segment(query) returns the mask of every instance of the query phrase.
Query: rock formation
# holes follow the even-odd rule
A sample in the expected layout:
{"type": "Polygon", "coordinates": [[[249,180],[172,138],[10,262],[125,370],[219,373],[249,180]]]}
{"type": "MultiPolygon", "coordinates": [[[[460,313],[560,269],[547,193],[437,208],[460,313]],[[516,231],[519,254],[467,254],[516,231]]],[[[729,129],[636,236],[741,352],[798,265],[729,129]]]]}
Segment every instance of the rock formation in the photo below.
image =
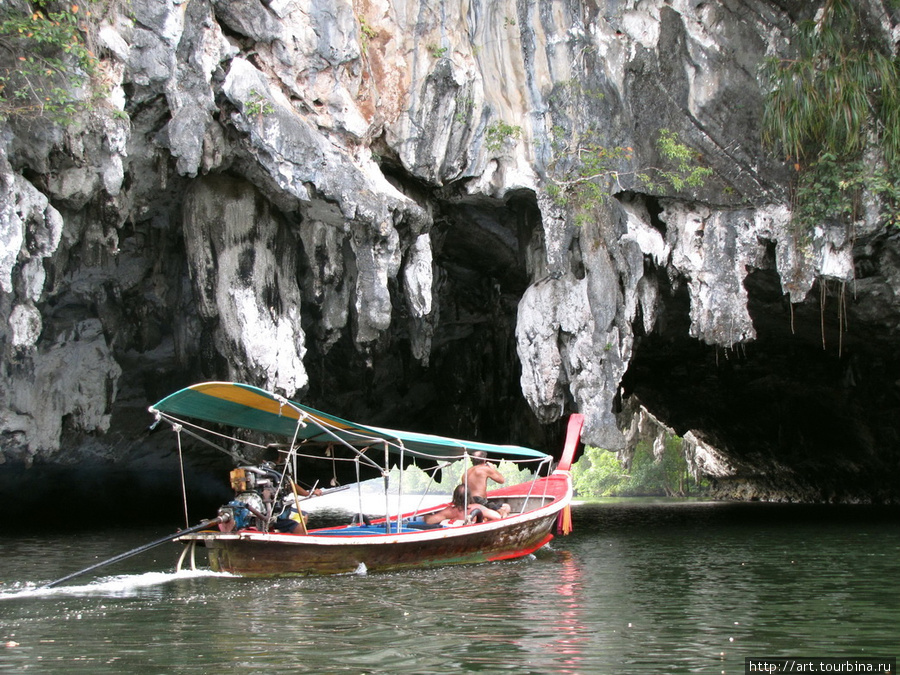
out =
{"type": "MultiPolygon", "coordinates": [[[[42,117],[9,116],[3,124],[0,163],[0,340],[5,359],[0,379],[0,489],[9,494],[31,475],[112,476],[154,489],[174,475],[172,442],[146,436],[146,406],[181,386],[207,378],[248,381],[362,422],[558,449],[566,414],[586,414],[585,442],[622,451],[648,418],[690,439],[696,468],[713,477],[723,497],[815,500],[896,500],[899,495],[898,345],[900,233],[881,224],[874,209],[850,230],[827,223],[805,237],[790,227],[789,167],[760,142],[762,96],[756,70],[764,56],[784,50],[791,25],[815,12],[811,3],[782,0],[632,0],[620,3],[369,0],[135,0],[92,19],[106,95],[64,126],[42,117]],[[585,147],[619,149],[606,193],[580,208],[559,199],[553,188],[572,174],[585,147]],[[644,168],[667,166],[657,143],[661,129],[673,132],[712,173],[700,187],[642,181],[644,168]]],[[[898,19],[874,0],[867,0],[873,22],[892,36],[898,19]]]]}

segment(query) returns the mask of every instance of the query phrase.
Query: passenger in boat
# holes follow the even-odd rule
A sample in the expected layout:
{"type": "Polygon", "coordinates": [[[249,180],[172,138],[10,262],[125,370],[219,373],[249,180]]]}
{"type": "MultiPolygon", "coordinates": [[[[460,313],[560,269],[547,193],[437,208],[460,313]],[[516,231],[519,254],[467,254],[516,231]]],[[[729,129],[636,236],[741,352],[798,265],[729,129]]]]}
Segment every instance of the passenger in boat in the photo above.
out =
{"type": "Polygon", "coordinates": [[[510,506],[504,503],[492,501],[488,501],[486,497],[488,479],[500,484],[506,481],[493,463],[487,461],[487,453],[482,450],[475,450],[471,456],[472,466],[467,470],[463,483],[468,489],[470,501],[499,513],[502,517],[506,517],[510,511],[510,506]]]}
{"type": "Polygon", "coordinates": [[[451,504],[440,511],[423,516],[426,524],[435,524],[450,520],[450,524],[456,524],[455,521],[461,521],[461,523],[489,521],[498,520],[503,517],[499,512],[485,506],[481,506],[471,501],[467,496],[465,485],[459,484],[454,491],[451,504]]]}
{"type": "MultiPolygon", "coordinates": [[[[280,516],[276,518],[272,526],[275,531],[290,533],[294,533],[300,525],[299,518],[302,517],[304,525],[308,522],[309,516],[307,512],[301,511],[290,496],[280,516]]],[[[316,488],[312,490],[308,490],[293,482],[293,489],[298,497],[319,496],[323,494],[321,489],[316,488]]]]}

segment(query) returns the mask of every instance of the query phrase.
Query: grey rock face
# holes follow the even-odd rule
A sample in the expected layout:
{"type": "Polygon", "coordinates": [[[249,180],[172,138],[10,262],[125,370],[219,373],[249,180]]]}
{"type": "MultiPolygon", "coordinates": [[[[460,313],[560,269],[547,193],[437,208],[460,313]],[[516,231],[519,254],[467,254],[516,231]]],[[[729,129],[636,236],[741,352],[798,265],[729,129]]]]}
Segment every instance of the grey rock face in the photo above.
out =
{"type": "MultiPolygon", "coordinates": [[[[789,224],[788,167],[769,155],[758,137],[763,98],[755,74],[762,58],[785,48],[788,29],[809,7],[765,0],[701,3],[667,0],[602,4],[391,1],[357,5],[341,0],[134,0],[131,13],[105,16],[97,31],[109,99],[68,127],[6,120],[0,154],[0,339],[6,361],[0,380],[0,461],[59,464],[83,456],[114,465],[160,462],[166,451],[138,437],[146,405],[192,380],[230,378],[268,387],[363,421],[556,449],[566,414],[586,413],[585,442],[623,451],[653,419],[691,440],[696,466],[736,494],[817,499],[898,497],[883,480],[865,484],[897,461],[898,421],[884,421],[894,399],[900,278],[897,234],[880,227],[874,204],[852,234],[824,222],[810,237],[798,237],[789,224]],[[677,133],[714,172],[701,188],[679,190],[638,180],[641,170],[666,164],[655,142],[662,128],[677,133]],[[550,189],[570,178],[589,144],[623,149],[600,199],[580,211],[550,189]],[[830,467],[850,444],[855,481],[842,486],[830,467]],[[839,434],[817,434],[820,419],[845,419],[839,434]]],[[[883,13],[885,36],[895,28],[883,13]]]]}
{"type": "Polygon", "coordinates": [[[228,379],[249,378],[271,390],[295,392],[307,386],[307,376],[302,360],[305,353],[305,337],[300,323],[301,295],[295,276],[297,241],[281,232],[282,226],[252,186],[239,181],[218,178],[195,181],[185,200],[184,225],[186,249],[197,295],[197,307],[201,318],[212,325],[216,351],[224,357],[229,368],[228,379]],[[220,199],[223,194],[229,194],[227,202],[220,199]]]}

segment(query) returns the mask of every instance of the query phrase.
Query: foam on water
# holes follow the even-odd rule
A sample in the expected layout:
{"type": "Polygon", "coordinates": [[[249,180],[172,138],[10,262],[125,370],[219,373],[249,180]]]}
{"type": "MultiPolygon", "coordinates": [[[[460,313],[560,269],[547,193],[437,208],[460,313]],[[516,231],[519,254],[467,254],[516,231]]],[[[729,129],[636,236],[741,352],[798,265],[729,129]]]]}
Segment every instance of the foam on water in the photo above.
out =
{"type": "Polygon", "coordinates": [[[176,581],[207,577],[231,577],[235,575],[200,569],[201,570],[183,570],[179,572],[152,572],[104,577],[85,584],[70,585],[47,588],[36,583],[17,584],[11,588],[0,590],[0,600],[27,597],[47,597],[61,595],[111,595],[121,597],[126,597],[148,587],[158,586],[176,581]]]}

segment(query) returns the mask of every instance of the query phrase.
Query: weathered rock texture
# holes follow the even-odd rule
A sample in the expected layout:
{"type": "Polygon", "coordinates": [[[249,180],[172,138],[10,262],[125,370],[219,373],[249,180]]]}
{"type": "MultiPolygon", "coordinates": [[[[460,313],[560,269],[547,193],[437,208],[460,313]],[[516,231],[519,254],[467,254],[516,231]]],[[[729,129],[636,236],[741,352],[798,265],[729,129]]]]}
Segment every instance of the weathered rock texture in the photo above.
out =
{"type": "MultiPolygon", "coordinates": [[[[787,168],[760,145],[761,94],[755,73],[762,58],[783,49],[790,24],[814,12],[816,3],[769,0],[636,0],[611,3],[476,0],[472,3],[359,0],[136,0],[102,18],[97,45],[110,86],[109,100],[64,130],[40,119],[7,121],[0,146],[0,384],[0,454],[5,490],[44,468],[117,471],[155,489],[175,474],[172,439],[144,438],[147,405],[178,387],[206,378],[246,380],[362,421],[558,449],[563,417],[576,409],[587,416],[585,442],[621,450],[639,427],[626,413],[640,406],[695,444],[698,467],[715,477],[724,496],[817,499],[898,499],[900,233],[880,227],[874,212],[850,232],[823,223],[810,238],[790,228],[787,168]],[[605,203],[595,204],[582,225],[547,190],[572,165],[576,143],[589,135],[608,147],[631,147],[605,203]],[[633,172],[663,163],[655,144],[660,128],[675,131],[715,173],[701,189],[644,188],[633,172]]],[[[871,14],[888,36],[897,30],[893,15],[871,0],[871,14]]]]}

